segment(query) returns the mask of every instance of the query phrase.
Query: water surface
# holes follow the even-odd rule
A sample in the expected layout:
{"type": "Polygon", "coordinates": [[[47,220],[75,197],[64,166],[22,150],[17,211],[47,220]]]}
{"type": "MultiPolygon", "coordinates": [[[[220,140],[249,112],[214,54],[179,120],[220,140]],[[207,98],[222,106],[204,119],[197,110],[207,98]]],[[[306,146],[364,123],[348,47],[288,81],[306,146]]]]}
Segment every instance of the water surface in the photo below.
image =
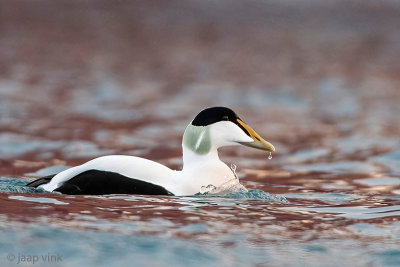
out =
{"type": "Polygon", "coordinates": [[[246,1],[241,4],[230,1],[189,1],[183,2],[148,1],[141,3],[98,1],[7,1],[0,2],[0,266],[32,266],[34,256],[38,256],[37,266],[347,266],[400,266],[400,108],[398,34],[400,7],[395,1],[373,2],[343,1],[246,1]],[[183,197],[114,195],[104,196],[72,196],[47,193],[24,186],[32,179],[54,173],[102,155],[123,154],[149,158],[178,170],[181,166],[181,139],[185,127],[202,108],[217,105],[229,106],[278,150],[269,161],[266,153],[244,147],[221,148],[221,157],[228,165],[235,164],[241,183],[250,191],[218,195],[209,194],[183,197]]]}

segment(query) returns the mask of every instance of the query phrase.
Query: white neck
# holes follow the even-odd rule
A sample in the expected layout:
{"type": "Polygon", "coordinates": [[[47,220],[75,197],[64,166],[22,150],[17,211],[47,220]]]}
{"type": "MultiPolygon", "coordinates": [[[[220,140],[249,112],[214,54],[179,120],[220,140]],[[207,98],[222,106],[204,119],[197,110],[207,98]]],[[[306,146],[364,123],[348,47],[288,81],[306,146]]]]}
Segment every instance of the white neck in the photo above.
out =
{"type": "Polygon", "coordinates": [[[216,163],[220,163],[225,164],[219,159],[218,150],[216,149],[210,149],[209,153],[203,154],[199,154],[186,147],[185,145],[182,145],[183,159],[183,166],[182,171],[189,169],[196,168],[200,166],[211,165],[215,165],[216,163]]]}
{"type": "Polygon", "coordinates": [[[235,177],[231,169],[219,159],[217,148],[212,148],[207,154],[199,154],[184,146],[183,144],[183,167],[182,171],[177,173],[178,177],[178,181],[177,185],[179,189],[177,193],[183,195],[191,195],[200,192],[202,187],[210,185],[217,187],[235,178],[235,177]]]}

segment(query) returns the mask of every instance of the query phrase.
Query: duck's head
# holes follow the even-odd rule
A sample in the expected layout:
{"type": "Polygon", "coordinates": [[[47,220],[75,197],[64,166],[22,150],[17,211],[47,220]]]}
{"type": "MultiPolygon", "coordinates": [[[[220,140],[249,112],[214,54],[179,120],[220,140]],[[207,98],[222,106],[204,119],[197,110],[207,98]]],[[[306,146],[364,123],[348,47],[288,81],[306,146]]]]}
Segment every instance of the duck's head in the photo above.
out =
{"type": "Polygon", "coordinates": [[[198,154],[206,154],[212,149],[217,149],[224,146],[242,145],[267,151],[274,152],[275,150],[274,146],[259,135],[249,126],[241,120],[233,110],[225,107],[212,107],[202,110],[186,128],[183,139],[183,146],[198,154]]]}

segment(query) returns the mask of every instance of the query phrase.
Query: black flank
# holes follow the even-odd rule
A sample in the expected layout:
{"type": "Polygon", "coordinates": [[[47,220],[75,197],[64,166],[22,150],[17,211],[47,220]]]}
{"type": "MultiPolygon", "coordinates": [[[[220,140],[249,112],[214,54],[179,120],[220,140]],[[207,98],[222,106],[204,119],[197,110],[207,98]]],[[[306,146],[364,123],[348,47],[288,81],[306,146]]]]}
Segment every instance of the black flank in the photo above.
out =
{"type": "Polygon", "coordinates": [[[112,194],[131,194],[154,195],[173,195],[173,194],[161,186],[135,179],[127,177],[117,173],[97,170],[89,170],[78,175],[65,182],[62,186],[54,190],[55,191],[65,194],[70,194],[74,195],[79,194],[93,195],[112,194]]]}

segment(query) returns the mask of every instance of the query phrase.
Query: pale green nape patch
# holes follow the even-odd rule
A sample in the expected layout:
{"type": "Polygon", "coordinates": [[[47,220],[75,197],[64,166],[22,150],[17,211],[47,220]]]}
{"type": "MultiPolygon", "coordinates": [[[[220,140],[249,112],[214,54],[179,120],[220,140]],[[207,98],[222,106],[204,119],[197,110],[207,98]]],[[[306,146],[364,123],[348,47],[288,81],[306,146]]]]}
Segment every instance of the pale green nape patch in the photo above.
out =
{"type": "Polygon", "coordinates": [[[198,154],[205,154],[209,152],[211,147],[211,143],[209,127],[207,126],[198,126],[188,125],[184,133],[183,139],[183,143],[185,146],[198,154]]]}

